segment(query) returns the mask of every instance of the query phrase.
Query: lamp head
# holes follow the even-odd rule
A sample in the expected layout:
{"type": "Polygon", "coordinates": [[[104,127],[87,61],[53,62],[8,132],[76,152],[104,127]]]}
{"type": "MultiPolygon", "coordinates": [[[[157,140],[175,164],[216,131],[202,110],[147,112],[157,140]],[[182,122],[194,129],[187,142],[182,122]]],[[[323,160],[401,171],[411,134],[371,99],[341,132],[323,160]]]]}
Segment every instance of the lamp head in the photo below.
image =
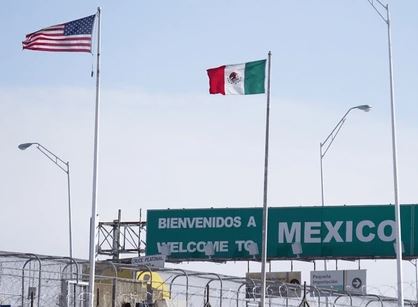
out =
{"type": "Polygon", "coordinates": [[[25,150],[31,146],[35,144],[38,144],[36,143],[23,143],[19,145],[18,144],[18,148],[21,150],[25,150]]]}
{"type": "Polygon", "coordinates": [[[353,108],[359,109],[366,112],[369,112],[372,107],[369,105],[360,105],[353,108]]]}

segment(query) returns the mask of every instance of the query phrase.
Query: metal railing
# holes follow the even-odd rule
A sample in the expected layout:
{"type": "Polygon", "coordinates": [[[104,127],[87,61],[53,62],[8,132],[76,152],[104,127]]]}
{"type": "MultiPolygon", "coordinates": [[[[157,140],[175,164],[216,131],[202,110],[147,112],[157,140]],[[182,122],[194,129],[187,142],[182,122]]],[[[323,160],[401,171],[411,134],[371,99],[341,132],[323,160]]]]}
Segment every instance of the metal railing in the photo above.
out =
{"type": "MultiPolygon", "coordinates": [[[[95,303],[101,307],[142,306],[156,306],[184,307],[203,306],[220,307],[259,306],[261,281],[204,272],[192,272],[179,269],[142,267],[99,260],[96,265],[95,303]]],[[[89,297],[88,282],[89,263],[85,260],[29,254],[9,253],[0,252],[0,304],[8,304],[14,306],[48,307],[52,306],[73,307],[85,307],[89,297]]],[[[302,299],[312,307],[326,306],[339,307],[351,307],[397,306],[396,298],[383,295],[376,290],[363,289],[364,294],[308,286],[304,289],[302,285],[274,282],[268,282],[266,289],[266,306],[300,306],[302,299]]],[[[416,301],[405,300],[405,305],[416,306],[416,301]]]]}

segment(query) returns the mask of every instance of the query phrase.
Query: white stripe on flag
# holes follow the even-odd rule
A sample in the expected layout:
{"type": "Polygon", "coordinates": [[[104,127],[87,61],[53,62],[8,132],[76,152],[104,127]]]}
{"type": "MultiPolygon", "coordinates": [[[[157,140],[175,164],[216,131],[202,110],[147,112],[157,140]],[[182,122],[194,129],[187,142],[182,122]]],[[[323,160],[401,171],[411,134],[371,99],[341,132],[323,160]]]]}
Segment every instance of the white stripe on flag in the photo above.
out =
{"type": "Polygon", "coordinates": [[[225,94],[228,95],[244,95],[245,93],[244,88],[245,68],[245,64],[237,64],[233,65],[227,65],[225,68],[224,76],[225,84],[225,94]]]}

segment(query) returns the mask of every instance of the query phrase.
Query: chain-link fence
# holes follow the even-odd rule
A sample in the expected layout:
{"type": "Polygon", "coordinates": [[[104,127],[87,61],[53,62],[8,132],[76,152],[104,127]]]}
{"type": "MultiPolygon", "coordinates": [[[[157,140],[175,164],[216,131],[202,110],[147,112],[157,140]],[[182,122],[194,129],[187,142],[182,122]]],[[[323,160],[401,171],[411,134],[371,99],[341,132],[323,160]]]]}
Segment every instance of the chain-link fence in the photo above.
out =
{"type": "MultiPolygon", "coordinates": [[[[195,306],[212,307],[258,306],[260,299],[260,280],[226,276],[213,273],[194,272],[177,269],[152,269],[145,266],[141,267],[104,261],[97,263],[94,296],[94,307],[139,307],[154,306],[191,307],[195,306]]],[[[88,275],[89,269],[87,261],[30,254],[16,254],[0,252],[0,306],[43,307],[86,307],[88,300],[88,275]]],[[[338,307],[349,306],[363,307],[386,306],[397,306],[396,298],[370,293],[365,288],[362,295],[308,286],[275,282],[268,282],[266,289],[267,293],[266,306],[334,306],[338,307]]],[[[406,306],[416,306],[416,302],[405,301],[406,306]]]]}

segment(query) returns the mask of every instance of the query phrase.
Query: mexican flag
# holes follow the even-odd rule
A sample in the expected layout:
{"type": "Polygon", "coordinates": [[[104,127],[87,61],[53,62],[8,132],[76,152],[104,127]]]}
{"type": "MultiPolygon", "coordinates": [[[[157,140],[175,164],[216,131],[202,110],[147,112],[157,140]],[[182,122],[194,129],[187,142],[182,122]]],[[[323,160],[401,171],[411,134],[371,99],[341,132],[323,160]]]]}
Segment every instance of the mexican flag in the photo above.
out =
{"type": "Polygon", "coordinates": [[[266,60],[260,60],[241,64],[225,65],[215,68],[208,69],[207,71],[209,78],[209,83],[210,87],[209,90],[210,94],[235,95],[244,95],[265,93],[266,60]]]}

